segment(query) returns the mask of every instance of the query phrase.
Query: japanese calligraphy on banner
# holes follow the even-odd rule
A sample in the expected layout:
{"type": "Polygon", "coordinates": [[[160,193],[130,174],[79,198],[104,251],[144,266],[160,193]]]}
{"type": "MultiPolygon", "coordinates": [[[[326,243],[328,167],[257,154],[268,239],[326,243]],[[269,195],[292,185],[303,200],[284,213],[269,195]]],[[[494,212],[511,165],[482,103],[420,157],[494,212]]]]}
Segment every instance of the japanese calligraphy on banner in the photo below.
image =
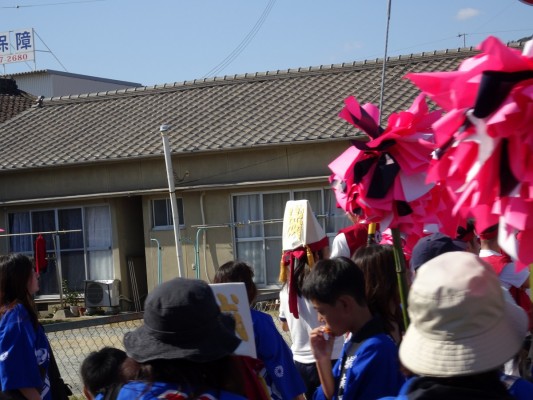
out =
{"type": "Polygon", "coordinates": [[[214,293],[218,304],[222,312],[231,314],[235,321],[235,333],[242,341],[235,351],[235,354],[249,356],[257,359],[254,334],[250,308],[247,295],[245,284],[241,282],[236,283],[231,283],[209,284],[214,293]]]}
{"type": "Polygon", "coordinates": [[[0,64],[7,64],[19,62],[31,61],[35,59],[35,53],[33,29],[26,29],[4,32],[0,32],[0,64]]]}

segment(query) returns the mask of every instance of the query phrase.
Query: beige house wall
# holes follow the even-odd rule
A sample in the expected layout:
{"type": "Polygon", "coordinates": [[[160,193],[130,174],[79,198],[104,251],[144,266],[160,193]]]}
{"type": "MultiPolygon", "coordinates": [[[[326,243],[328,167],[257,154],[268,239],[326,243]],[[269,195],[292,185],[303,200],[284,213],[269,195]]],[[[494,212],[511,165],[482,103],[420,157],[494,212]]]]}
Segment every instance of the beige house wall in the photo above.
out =
{"type": "MultiPolygon", "coordinates": [[[[0,172],[0,206],[8,206],[36,202],[57,202],[69,197],[86,197],[98,194],[101,198],[118,196],[122,192],[131,191],[130,195],[168,187],[164,160],[161,156],[153,159],[114,161],[106,164],[100,163],[66,167],[4,171],[0,172]]],[[[302,178],[303,177],[329,175],[327,165],[344,150],[349,146],[348,142],[325,142],[315,144],[291,145],[268,148],[257,148],[245,150],[179,155],[172,158],[175,175],[184,181],[175,183],[177,192],[206,185],[238,184],[249,182],[302,178]]]]}
{"type": "MultiPolygon", "coordinates": [[[[152,229],[151,200],[168,196],[168,185],[163,156],[152,159],[126,160],[76,166],[0,173],[0,187],[11,189],[0,191],[0,226],[7,226],[7,213],[19,210],[100,204],[109,204],[111,212],[113,239],[113,260],[115,277],[121,280],[121,289],[127,303],[132,297],[127,257],[143,256],[146,263],[146,279],[142,276],[137,280],[145,279],[148,291],[157,284],[158,254],[157,245],[151,238],[157,239],[161,246],[163,281],[179,276],[173,230],[156,230],[152,229]]],[[[234,258],[233,231],[227,227],[208,229],[199,237],[198,253],[201,269],[197,271],[193,269],[197,255],[195,245],[199,225],[227,224],[232,222],[231,195],[238,193],[328,187],[327,177],[330,173],[327,165],[350,145],[343,141],[300,145],[296,144],[205,154],[186,154],[173,157],[173,166],[176,178],[176,195],[183,199],[184,218],[185,226],[180,229],[184,276],[191,278],[198,276],[207,281],[213,278],[216,267],[234,258]]],[[[7,240],[0,240],[0,253],[8,252],[7,240]]]]}
{"type": "MultiPolygon", "coordinates": [[[[164,160],[161,156],[153,159],[125,160],[76,166],[21,170],[12,172],[3,170],[0,174],[0,188],[6,188],[0,192],[0,206],[7,206],[35,201],[40,203],[48,201],[57,202],[72,196],[88,197],[92,195],[113,196],[121,192],[149,191],[168,187],[164,160]]],[[[326,142],[313,144],[284,146],[205,154],[189,154],[173,156],[173,166],[176,177],[185,179],[175,185],[178,192],[205,185],[233,184],[251,181],[263,181],[300,178],[310,176],[329,175],[327,164],[348,147],[348,142],[326,142]]]]}
{"type": "MultiPolygon", "coordinates": [[[[327,187],[329,182],[324,178],[297,184],[266,185],[235,188],[217,189],[201,191],[189,191],[177,195],[183,199],[185,227],[180,228],[182,248],[183,269],[187,278],[199,278],[208,281],[213,279],[216,269],[225,262],[235,259],[234,236],[234,228],[229,225],[233,222],[232,201],[232,195],[237,194],[314,189],[327,187]],[[197,260],[196,255],[200,266],[199,272],[193,268],[197,260]],[[208,226],[206,230],[198,226],[208,226]]],[[[151,200],[164,198],[167,194],[156,196],[144,196],[143,201],[143,218],[146,229],[145,233],[146,259],[148,275],[148,286],[150,290],[157,284],[157,271],[158,265],[157,244],[149,239],[157,239],[162,247],[162,261],[163,281],[179,276],[173,229],[163,230],[154,230],[151,226],[151,200]]]]}

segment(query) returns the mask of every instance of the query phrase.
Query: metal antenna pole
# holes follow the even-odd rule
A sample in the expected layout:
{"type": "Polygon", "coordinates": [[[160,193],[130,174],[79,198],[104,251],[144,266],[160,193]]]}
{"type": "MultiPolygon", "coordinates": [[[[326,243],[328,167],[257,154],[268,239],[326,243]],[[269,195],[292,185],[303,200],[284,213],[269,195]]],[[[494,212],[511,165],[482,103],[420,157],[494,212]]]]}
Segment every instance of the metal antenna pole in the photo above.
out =
{"type": "Polygon", "coordinates": [[[379,125],[381,125],[381,121],[383,113],[383,99],[384,95],[385,77],[386,73],[387,53],[388,47],[389,27],[390,23],[391,5],[391,0],[388,0],[387,16],[386,31],[384,53],[382,72],[381,85],[380,92],[379,115],[379,125]]]}
{"type": "Polygon", "coordinates": [[[459,38],[463,37],[463,47],[466,47],[466,35],[468,34],[464,33],[459,33],[458,36],[459,38]]]}
{"type": "Polygon", "coordinates": [[[164,151],[166,168],[172,212],[173,218],[173,226],[175,241],[177,258],[178,268],[178,277],[184,277],[183,271],[182,252],[179,230],[179,213],[177,205],[177,201],[175,191],[174,175],[173,173],[169,142],[167,132],[170,128],[170,125],[161,125],[160,130],[163,142],[164,151]]]}
{"type": "MultiPolygon", "coordinates": [[[[407,328],[409,324],[409,320],[407,312],[407,296],[408,288],[406,280],[405,267],[405,259],[402,247],[400,232],[398,228],[391,229],[393,240],[393,246],[395,262],[395,266],[397,275],[402,313],[405,328],[407,328]]],[[[385,81],[387,57],[389,30],[391,10],[391,0],[388,0],[387,18],[385,44],[385,48],[384,55],[382,73],[381,88],[379,110],[379,124],[381,127],[381,122],[383,114],[383,104],[385,81]]]]}

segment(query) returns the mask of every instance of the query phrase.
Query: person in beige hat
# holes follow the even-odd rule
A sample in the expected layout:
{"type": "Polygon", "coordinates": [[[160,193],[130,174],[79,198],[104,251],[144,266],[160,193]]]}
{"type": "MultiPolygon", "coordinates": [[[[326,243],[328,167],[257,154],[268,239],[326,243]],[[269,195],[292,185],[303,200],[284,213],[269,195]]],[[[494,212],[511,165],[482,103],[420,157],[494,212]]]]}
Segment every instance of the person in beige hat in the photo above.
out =
{"type": "Polygon", "coordinates": [[[521,308],[504,298],[498,277],[491,266],[472,253],[464,252],[448,252],[431,259],[420,268],[410,290],[408,301],[408,309],[411,322],[400,346],[400,359],[404,366],[418,376],[405,384],[398,397],[391,397],[386,399],[512,399],[500,378],[500,367],[520,350],[527,327],[527,316],[521,308]]]}

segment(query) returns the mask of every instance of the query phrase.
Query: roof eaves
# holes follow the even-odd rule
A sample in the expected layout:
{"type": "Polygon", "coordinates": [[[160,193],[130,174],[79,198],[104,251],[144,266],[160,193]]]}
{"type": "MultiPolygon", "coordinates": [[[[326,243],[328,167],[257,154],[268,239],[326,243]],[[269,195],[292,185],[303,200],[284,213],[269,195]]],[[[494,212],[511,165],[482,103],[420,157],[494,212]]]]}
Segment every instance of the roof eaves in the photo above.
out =
{"type": "MultiPolygon", "coordinates": [[[[47,98],[46,102],[73,102],[122,96],[127,96],[143,94],[155,94],[163,92],[189,90],[197,88],[239,83],[247,83],[277,79],[295,78],[320,74],[330,74],[334,72],[345,72],[357,70],[372,69],[384,62],[381,57],[376,59],[315,66],[292,68],[281,70],[239,74],[197,79],[179,82],[160,84],[149,86],[144,86],[82,94],[76,94],[47,98]]],[[[478,52],[474,47],[451,49],[390,57],[386,58],[390,66],[416,62],[432,61],[436,58],[452,58],[462,55],[467,56],[478,52]]]]}
{"type": "MultiPolygon", "coordinates": [[[[65,167],[65,168],[77,166],[75,167],[107,163],[115,163],[125,161],[134,161],[158,158],[165,156],[161,148],[161,152],[140,155],[108,156],[98,156],[90,155],[79,161],[57,160],[32,164],[26,163],[6,165],[0,165],[0,173],[18,172],[22,171],[39,170],[50,168],[65,167]]],[[[319,139],[312,139],[292,140],[263,143],[253,143],[249,145],[245,145],[228,147],[222,147],[203,149],[199,148],[179,149],[175,149],[170,152],[174,156],[182,156],[196,154],[218,154],[222,152],[230,152],[254,149],[259,149],[289,145],[300,145],[321,143],[328,142],[335,142],[359,140],[368,140],[367,136],[357,132],[354,136],[353,134],[340,137],[335,137],[319,139]]]]}

